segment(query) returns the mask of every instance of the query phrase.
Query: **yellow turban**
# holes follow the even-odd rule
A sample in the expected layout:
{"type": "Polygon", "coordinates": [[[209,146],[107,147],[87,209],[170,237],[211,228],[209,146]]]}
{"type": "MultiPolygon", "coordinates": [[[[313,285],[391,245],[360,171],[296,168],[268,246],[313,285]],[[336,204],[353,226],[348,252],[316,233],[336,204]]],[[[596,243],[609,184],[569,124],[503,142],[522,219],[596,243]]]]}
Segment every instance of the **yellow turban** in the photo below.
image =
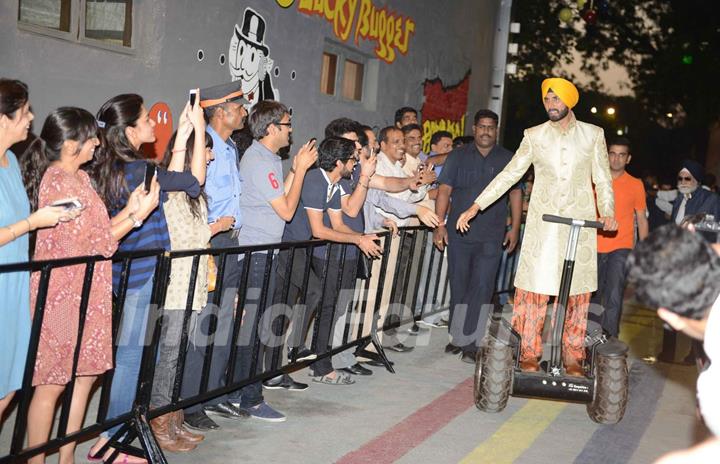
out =
{"type": "Polygon", "coordinates": [[[568,80],[561,78],[548,78],[543,81],[541,86],[543,99],[546,96],[549,90],[553,91],[563,103],[571,109],[579,102],[579,93],[576,87],[568,80]]]}

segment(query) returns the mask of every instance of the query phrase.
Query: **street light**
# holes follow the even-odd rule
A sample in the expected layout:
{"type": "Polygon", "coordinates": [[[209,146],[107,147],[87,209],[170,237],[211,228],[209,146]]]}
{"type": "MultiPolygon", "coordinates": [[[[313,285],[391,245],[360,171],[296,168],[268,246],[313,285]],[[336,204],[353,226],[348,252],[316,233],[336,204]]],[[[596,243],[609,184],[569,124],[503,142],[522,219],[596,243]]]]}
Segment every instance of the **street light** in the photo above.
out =
{"type": "Polygon", "coordinates": [[[614,107],[608,107],[606,111],[608,115],[614,115],[616,111],[614,107]]]}
{"type": "Polygon", "coordinates": [[[673,113],[669,112],[665,115],[669,118],[672,118],[673,117],[673,113]]]}
{"type": "Polygon", "coordinates": [[[618,129],[617,132],[616,132],[618,136],[622,136],[623,135],[623,131],[622,129],[618,129]]]}
{"type": "Polygon", "coordinates": [[[598,112],[597,107],[593,106],[592,108],[591,106],[590,112],[594,114],[598,112]]]}

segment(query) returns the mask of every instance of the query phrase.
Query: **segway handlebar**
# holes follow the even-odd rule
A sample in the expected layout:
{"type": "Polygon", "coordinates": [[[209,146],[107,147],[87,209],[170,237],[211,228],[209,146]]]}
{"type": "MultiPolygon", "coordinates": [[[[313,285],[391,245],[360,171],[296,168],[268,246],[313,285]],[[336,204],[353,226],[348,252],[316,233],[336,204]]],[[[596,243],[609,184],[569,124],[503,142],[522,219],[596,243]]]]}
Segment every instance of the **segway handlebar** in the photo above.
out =
{"type": "Polygon", "coordinates": [[[543,221],[563,224],[570,225],[577,225],[581,227],[587,227],[601,229],[605,226],[601,221],[594,221],[578,219],[567,218],[549,214],[543,214],[542,218],[543,221]]]}

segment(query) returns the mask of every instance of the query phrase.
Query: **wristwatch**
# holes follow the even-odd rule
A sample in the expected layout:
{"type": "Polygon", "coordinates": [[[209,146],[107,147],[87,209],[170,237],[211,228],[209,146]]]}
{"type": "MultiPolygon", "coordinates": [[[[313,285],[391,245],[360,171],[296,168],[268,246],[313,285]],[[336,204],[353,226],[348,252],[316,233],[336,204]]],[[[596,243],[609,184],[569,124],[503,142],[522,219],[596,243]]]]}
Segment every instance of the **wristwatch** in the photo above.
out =
{"type": "Polygon", "coordinates": [[[137,218],[134,213],[130,213],[127,218],[131,220],[133,223],[133,228],[138,228],[142,226],[143,222],[137,219],[137,218]]]}

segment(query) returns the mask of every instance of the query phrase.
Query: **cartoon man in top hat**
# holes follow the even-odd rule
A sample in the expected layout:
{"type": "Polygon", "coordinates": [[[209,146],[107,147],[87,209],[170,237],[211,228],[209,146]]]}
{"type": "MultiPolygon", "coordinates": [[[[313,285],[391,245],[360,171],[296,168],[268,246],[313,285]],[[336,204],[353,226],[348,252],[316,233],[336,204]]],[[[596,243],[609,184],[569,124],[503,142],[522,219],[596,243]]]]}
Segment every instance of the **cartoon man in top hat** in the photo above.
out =
{"type": "Polygon", "coordinates": [[[264,18],[251,8],[245,8],[242,29],[236,24],[234,30],[234,34],[231,39],[229,53],[229,65],[232,81],[241,81],[241,87],[244,95],[253,107],[258,102],[264,100],[279,100],[278,91],[273,88],[270,71],[273,67],[273,60],[268,56],[269,50],[264,43],[265,28],[266,24],[264,18]]]}

